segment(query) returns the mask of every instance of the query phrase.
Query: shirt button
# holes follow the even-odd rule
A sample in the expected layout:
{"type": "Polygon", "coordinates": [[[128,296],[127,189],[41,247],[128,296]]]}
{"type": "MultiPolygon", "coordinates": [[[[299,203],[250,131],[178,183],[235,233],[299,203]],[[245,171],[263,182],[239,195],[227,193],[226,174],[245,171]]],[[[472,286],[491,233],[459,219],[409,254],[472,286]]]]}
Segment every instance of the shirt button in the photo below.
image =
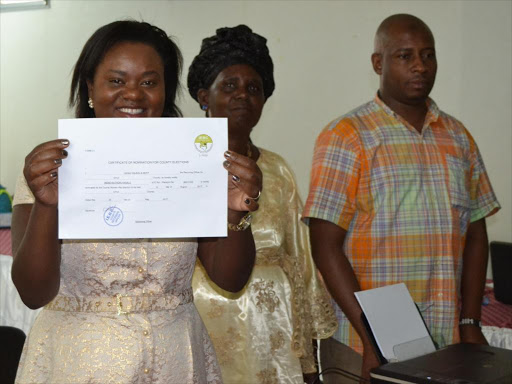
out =
{"type": "Polygon", "coordinates": [[[150,333],[146,330],[144,330],[143,333],[144,336],[146,336],[150,333]]]}
{"type": "Polygon", "coordinates": [[[145,270],[141,267],[139,267],[138,270],[139,273],[143,273],[144,271],[145,270]]]}
{"type": "Polygon", "coordinates": [[[112,302],[108,302],[107,305],[109,307],[113,306],[112,305],[112,302]]]}
{"type": "Polygon", "coordinates": [[[147,373],[145,374],[149,373],[150,370],[147,368],[145,368],[144,371],[144,373],[147,373]]]}
{"type": "Polygon", "coordinates": [[[438,297],[443,297],[443,293],[438,293],[438,297]]]}

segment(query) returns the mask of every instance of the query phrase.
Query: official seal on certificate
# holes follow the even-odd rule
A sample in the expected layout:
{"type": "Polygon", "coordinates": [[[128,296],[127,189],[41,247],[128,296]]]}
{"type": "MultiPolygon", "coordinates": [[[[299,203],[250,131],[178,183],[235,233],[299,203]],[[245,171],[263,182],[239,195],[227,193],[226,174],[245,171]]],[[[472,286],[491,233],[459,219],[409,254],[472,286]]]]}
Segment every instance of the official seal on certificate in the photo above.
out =
{"type": "Polygon", "coordinates": [[[107,225],[112,226],[117,226],[122,223],[123,219],[123,213],[121,209],[115,206],[112,206],[107,208],[104,212],[104,220],[107,225]]]}

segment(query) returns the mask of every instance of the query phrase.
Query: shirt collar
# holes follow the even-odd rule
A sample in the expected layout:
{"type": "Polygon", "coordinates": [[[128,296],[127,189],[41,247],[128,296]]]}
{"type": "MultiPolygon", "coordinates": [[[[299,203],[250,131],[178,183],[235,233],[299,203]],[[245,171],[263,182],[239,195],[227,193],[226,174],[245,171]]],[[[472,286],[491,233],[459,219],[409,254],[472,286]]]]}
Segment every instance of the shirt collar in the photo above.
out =
{"type": "MultiPolygon", "coordinates": [[[[437,121],[439,117],[439,110],[437,104],[431,98],[427,98],[427,104],[428,110],[426,115],[424,124],[424,128],[429,126],[433,123],[437,121]]],[[[388,115],[392,116],[397,119],[404,123],[407,127],[411,125],[399,115],[389,108],[380,98],[378,92],[377,92],[373,101],[382,108],[388,115]]]]}

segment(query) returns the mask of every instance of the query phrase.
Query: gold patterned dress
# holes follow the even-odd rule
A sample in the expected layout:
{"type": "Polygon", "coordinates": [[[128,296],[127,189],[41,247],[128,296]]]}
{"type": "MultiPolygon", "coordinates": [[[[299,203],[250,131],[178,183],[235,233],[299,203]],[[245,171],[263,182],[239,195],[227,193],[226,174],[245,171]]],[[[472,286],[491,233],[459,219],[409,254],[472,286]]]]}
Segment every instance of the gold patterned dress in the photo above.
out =
{"type": "MultiPolygon", "coordinates": [[[[26,340],[16,380],[18,383],[222,383],[220,372],[210,340],[193,302],[191,282],[196,257],[197,243],[194,239],[182,241],[142,239],[112,242],[100,241],[62,241],[61,279],[59,295],[40,312],[26,340]]],[[[14,204],[33,203],[34,199],[23,177],[19,177],[14,204]]]]}
{"type": "Polygon", "coordinates": [[[312,338],[329,338],[335,331],[337,324],[328,294],[318,277],[311,256],[307,227],[300,220],[302,205],[291,170],[280,156],[260,148],[260,156],[257,162],[263,174],[263,189],[259,202],[261,207],[254,214],[251,226],[257,250],[255,266],[250,279],[242,292],[235,294],[223,291],[208,278],[201,263],[197,262],[193,280],[194,300],[213,342],[225,384],[270,384],[303,383],[303,373],[315,372],[312,338]]]}

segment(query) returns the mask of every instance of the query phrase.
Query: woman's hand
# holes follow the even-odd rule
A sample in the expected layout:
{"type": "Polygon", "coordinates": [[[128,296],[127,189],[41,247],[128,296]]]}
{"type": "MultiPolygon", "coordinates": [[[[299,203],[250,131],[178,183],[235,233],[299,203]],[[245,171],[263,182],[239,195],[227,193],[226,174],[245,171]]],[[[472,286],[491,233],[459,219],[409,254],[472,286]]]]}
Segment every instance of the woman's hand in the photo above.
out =
{"type": "Polygon", "coordinates": [[[224,166],[228,171],[229,180],[228,185],[228,208],[235,211],[256,211],[259,206],[257,201],[262,189],[262,172],[252,159],[231,151],[226,151],[224,155],[226,159],[224,166]]]}
{"type": "Polygon", "coordinates": [[[62,164],[62,160],[67,157],[67,151],[65,150],[69,145],[69,141],[64,139],[58,139],[41,144],[33,149],[25,158],[25,164],[23,172],[29,187],[35,197],[36,201],[44,205],[51,206],[57,205],[58,199],[58,169],[62,164]]]}

